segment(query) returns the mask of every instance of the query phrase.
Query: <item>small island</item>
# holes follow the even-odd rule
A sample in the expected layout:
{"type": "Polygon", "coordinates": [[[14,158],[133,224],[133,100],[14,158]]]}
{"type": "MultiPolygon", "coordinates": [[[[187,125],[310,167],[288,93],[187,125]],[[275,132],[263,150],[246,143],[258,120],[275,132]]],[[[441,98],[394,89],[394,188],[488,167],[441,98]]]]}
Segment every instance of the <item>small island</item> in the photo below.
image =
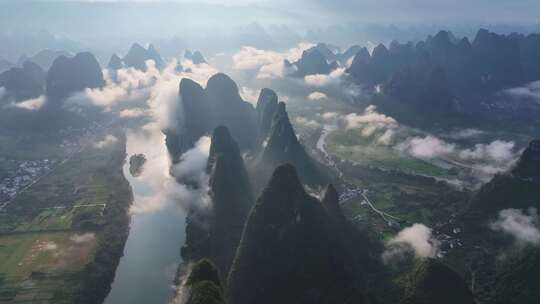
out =
{"type": "Polygon", "coordinates": [[[135,154],[130,157],[130,167],[129,169],[130,173],[133,177],[137,177],[140,176],[143,170],[144,165],[146,161],[146,157],[142,154],[135,154]]]}

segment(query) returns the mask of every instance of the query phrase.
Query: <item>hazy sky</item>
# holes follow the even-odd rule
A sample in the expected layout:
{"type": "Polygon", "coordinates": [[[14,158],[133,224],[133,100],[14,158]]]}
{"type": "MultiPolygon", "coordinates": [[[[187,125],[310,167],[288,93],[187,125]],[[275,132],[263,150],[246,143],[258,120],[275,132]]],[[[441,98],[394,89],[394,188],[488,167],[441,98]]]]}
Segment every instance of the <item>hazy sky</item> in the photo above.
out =
{"type": "MultiPolygon", "coordinates": [[[[540,0],[197,0],[63,0],[0,0],[0,35],[7,33],[12,37],[8,45],[0,48],[4,56],[13,56],[23,48],[41,48],[39,38],[45,40],[47,33],[68,40],[79,47],[101,45],[113,48],[125,46],[134,41],[148,42],[178,37],[188,44],[218,49],[239,44],[246,44],[263,47],[269,39],[278,46],[290,46],[291,42],[306,38],[311,41],[324,41],[344,46],[354,43],[363,43],[367,40],[385,42],[394,39],[402,41],[420,39],[441,29],[453,30],[457,35],[473,35],[480,26],[500,32],[523,31],[540,31],[540,0]],[[32,47],[25,45],[31,40],[37,43],[32,47]],[[24,35],[34,35],[30,40],[24,35]],[[19,39],[16,47],[13,41],[19,39]],[[367,32],[364,27],[371,27],[367,32]]],[[[46,45],[45,47],[64,47],[46,45]]]]}
{"type": "MultiPolygon", "coordinates": [[[[200,5],[201,3],[213,5],[240,6],[249,6],[269,9],[308,16],[320,16],[325,23],[329,18],[336,22],[343,21],[368,22],[383,22],[415,24],[422,23],[441,23],[446,24],[450,23],[457,24],[463,22],[469,22],[489,24],[498,23],[511,23],[522,24],[539,22],[540,0],[534,0],[293,0],[176,0],[71,0],[67,1],[57,0],[39,0],[36,2],[89,2],[93,3],[104,2],[129,3],[155,3],[159,4],[168,3],[193,4],[200,5]]],[[[0,3],[28,3],[37,1],[17,0],[0,0],[0,3]]],[[[304,19],[307,24],[318,20],[304,19]]]]}

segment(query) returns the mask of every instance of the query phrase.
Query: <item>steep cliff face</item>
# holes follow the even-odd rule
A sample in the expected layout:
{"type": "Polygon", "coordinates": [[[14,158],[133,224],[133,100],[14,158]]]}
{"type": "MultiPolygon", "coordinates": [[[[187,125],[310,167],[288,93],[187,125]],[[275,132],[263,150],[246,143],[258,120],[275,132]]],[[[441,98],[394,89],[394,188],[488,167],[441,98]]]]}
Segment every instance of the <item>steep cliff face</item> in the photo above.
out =
{"type": "Polygon", "coordinates": [[[12,68],[0,74],[0,87],[5,88],[5,92],[3,99],[16,102],[39,97],[44,93],[45,80],[46,74],[40,66],[32,62],[25,61],[22,68],[12,68]]]}
{"type": "Polygon", "coordinates": [[[227,293],[227,300],[232,303],[363,303],[364,299],[359,281],[351,266],[352,260],[340,239],[330,217],[322,203],[305,192],[294,167],[290,164],[278,167],[249,215],[238,251],[229,275],[227,293]]]}
{"type": "Polygon", "coordinates": [[[62,104],[64,99],[68,97],[75,92],[83,90],[87,88],[96,88],[104,86],[105,83],[101,68],[97,60],[91,53],[83,52],[71,58],[61,56],[56,59],[53,63],[47,74],[46,91],[48,102],[51,106],[58,106],[62,104]]]}
{"type": "Polygon", "coordinates": [[[535,140],[531,141],[521,156],[515,168],[510,172],[515,176],[527,180],[534,182],[540,182],[540,138],[535,140]]]}
{"type": "Polygon", "coordinates": [[[208,81],[205,91],[212,112],[214,113],[215,121],[211,128],[222,125],[227,127],[242,149],[252,148],[255,142],[256,136],[256,113],[252,105],[246,102],[240,97],[238,87],[234,81],[228,76],[222,73],[218,73],[211,77],[208,81]]]}
{"type": "Polygon", "coordinates": [[[217,127],[213,133],[208,166],[210,174],[210,196],[212,200],[212,218],[210,222],[210,243],[212,248],[211,257],[222,274],[227,275],[240,240],[247,215],[254,202],[251,186],[243,160],[238,146],[225,127],[217,127]]]}
{"type": "MultiPolygon", "coordinates": [[[[314,186],[324,186],[329,180],[318,165],[306,152],[298,140],[288,116],[285,104],[280,102],[273,118],[271,129],[267,144],[262,152],[259,164],[261,180],[266,173],[267,178],[275,168],[282,164],[289,163],[295,166],[302,182],[314,186]]],[[[267,182],[264,179],[263,183],[267,182]]]]}
{"type": "Polygon", "coordinates": [[[262,148],[263,143],[264,143],[268,137],[269,133],[271,129],[272,121],[274,115],[277,109],[278,103],[278,97],[276,93],[272,90],[267,88],[261,90],[257,103],[256,107],[257,117],[257,139],[256,146],[262,148]]]}
{"type": "Polygon", "coordinates": [[[213,131],[207,170],[210,176],[209,184],[210,188],[209,195],[212,203],[211,214],[200,215],[193,212],[189,215],[186,233],[190,235],[183,249],[183,258],[187,261],[206,257],[214,262],[222,275],[226,276],[235,254],[242,232],[247,214],[253,203],[252,189],[240,151],[236,143],[229,133],[226,127],[220,126],[213,131]],[[205,223],[206,227],[200,223],[205,223]],[[192,237],[197,235],[201,237],[192,237]]]}
{"type": "Polygon", "coordinates": [[[176,120],[182,123],[173,130],[166,130],[169,151],[174,160],[178,160],[179,156],[188,149],[202,136],[211,133],[217,126],[225,126],[238,143],[242,150],[251,149],[255,144],[257,132],[257,115],[252,105],[242,100],[239,94],[237,84],[225,74],[219,73],[210,78],[205,89],[195,82],[186,78],[181,80],[179,91],[179,109],[176,120]]]}

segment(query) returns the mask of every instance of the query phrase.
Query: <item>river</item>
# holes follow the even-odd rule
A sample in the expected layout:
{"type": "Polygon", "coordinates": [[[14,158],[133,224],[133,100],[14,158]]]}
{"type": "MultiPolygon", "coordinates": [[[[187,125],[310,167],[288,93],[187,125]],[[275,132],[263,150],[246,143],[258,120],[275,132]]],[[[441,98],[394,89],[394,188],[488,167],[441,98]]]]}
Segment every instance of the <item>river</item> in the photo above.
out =
{"type": "Polygon", "coordinates": [[[133,177],[129,172],[129,161],[126,161],[123,171],[133,190],[134,198],[130,230],[123,256],[117,269],[111,291],[104,303],[109,304],[158,304],[167,303],[173,294],[172,283],[176,269],[181,260],[179,250],[185,239],[184,231],[185,225],[185,214],[176,202],[169,196],[163,194],[167,192],[166,186],[174,182],[168,175],[168,158],[164,145],[163,137],[160,133],[153,134],[146,138],[137,134],[128,132],[127,141],[127,151],[128,157],[136,153],[144,153],[147,159],[142,174],[138,177],[133,177]]]}

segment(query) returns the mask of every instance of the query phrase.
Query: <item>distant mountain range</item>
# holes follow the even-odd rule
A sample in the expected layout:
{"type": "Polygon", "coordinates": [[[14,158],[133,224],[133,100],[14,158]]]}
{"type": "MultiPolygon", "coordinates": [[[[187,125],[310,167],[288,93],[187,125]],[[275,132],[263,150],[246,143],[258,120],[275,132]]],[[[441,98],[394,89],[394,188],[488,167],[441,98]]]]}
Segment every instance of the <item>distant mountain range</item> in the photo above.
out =
{"type": "Polygon", "coordinates": [[[529,129],[529,124],[525,121],[533,121],[540,109],[538,102],[531,96],[525,98],[512,95],[510,89],[523,86],[540,79],[540,34],[520,34],[500,35],[481,29],[472,41],[466,38],[457,39],[451,32],[441,31],[436,34],[416,43],[409,42],[404,44],[394,41],[387,47],[381,44],[374,48],[371,54],[365,49],[360,49],[345,72],[350,80],[369,92],[374,92],[371,102],[381,111],[407,124],[422,127],[432,127],[437,125],[485,128],[496,128],[501,121],[521,129],[529,129]],[[512,102],[519,98],[519,102],[512,102]]]}
{"type": "Polygon", "coordinates": [[[149,45],[147,49],[146,49],[139,44],[135,42],[131,47],[126,55],[122,58],[115,54],[112,55],[108,65],[109,69],[115,70],[119,69],[123,67],[130,68],[134,68],[142,71],[146,71],[147,69],[146,61],[153,60],[155,64],[156,68],[160,69],[164,67],[165,63],[164,61],[152,44],[149,45]]]}

